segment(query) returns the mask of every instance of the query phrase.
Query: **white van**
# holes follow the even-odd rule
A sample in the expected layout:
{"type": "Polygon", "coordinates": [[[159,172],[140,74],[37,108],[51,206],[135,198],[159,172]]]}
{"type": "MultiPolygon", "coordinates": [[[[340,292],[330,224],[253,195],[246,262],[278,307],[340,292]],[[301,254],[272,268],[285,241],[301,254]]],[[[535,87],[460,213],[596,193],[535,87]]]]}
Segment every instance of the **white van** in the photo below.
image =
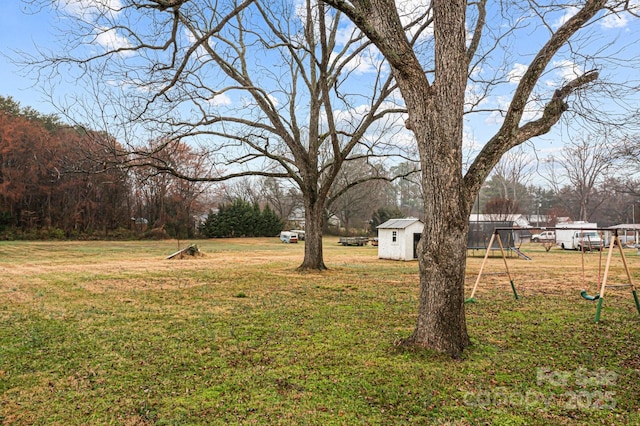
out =
{"type": "Polygon", "coordinates": [[[597,223],[578,222],[574,222],[571,224],[558,224],[556,228],[556,241],[557,245],[566,250],[600,250],[604,244],[597,229],[597,223]],[[561,229],[566,227],[570,229],[561,229]]]}

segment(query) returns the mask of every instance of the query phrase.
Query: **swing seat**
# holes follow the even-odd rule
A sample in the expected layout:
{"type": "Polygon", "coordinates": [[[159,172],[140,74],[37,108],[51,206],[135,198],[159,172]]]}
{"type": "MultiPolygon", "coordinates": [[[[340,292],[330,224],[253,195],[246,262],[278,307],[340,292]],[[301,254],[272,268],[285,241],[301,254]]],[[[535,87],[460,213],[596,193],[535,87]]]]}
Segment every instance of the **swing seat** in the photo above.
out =
{"type": "Polygon", "coordinates": [[[590,301],[594,301],[598,299],[599,299],[600,295],[590,296],[592,295],[587,294],[586,290],[581,290],[581,293],[580,293],[583,298],[590,301]]]}

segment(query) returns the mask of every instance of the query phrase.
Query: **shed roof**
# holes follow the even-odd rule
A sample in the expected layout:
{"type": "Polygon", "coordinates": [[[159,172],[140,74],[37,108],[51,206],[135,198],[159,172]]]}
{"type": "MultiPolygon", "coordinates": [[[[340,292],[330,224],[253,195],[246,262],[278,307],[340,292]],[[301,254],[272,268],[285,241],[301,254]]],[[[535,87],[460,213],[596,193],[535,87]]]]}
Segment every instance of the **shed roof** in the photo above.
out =
{"type": "Polygon", "coordinates": [[[390,219],[376,227],[378,229],[404,229],[417,222],[423,223],[419,219],[415,218],[400,218],[396,219],[390,219]]]}

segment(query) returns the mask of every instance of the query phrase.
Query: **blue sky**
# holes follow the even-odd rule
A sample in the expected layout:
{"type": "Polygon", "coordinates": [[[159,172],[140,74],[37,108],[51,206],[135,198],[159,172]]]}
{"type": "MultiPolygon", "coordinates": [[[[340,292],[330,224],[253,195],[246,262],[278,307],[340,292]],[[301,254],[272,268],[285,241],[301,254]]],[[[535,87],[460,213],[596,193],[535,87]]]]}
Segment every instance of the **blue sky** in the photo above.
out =
{"type": "Polygon", "coordinates": [[[0,95],[13,98],[20,103],[23,107],[30,106],[43,113],[49,113],[54,112],[51,106],[46,103],[44,96],[38,89],[33,87],[34,81],[29,78],[22,77],[20,69],[10,62],[6,55],[15,56],[13,50],[35,52],[35,46],[45,47],[53,46],[52,42],[55,38],[53,24],[53,16],[44,11],[36,14],[23,13],[29,9],[19,0],[4,0],[0,17],[0,95]]]}

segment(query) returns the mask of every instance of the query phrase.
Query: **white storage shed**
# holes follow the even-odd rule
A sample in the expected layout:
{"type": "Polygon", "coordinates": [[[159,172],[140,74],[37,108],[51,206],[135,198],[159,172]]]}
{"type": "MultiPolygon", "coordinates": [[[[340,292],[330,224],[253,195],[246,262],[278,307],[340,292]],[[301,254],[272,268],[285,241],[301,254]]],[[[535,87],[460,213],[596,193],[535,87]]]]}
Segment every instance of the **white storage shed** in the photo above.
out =
{"type": "Polygon", "coordinates": [[[424,223],[416,218],[404,218],[400,219],[391,219],[378,226],[378,256],[380,259],[403,260],[412,260],[417,259],[417,245],[424,227],[424,223]]]}

